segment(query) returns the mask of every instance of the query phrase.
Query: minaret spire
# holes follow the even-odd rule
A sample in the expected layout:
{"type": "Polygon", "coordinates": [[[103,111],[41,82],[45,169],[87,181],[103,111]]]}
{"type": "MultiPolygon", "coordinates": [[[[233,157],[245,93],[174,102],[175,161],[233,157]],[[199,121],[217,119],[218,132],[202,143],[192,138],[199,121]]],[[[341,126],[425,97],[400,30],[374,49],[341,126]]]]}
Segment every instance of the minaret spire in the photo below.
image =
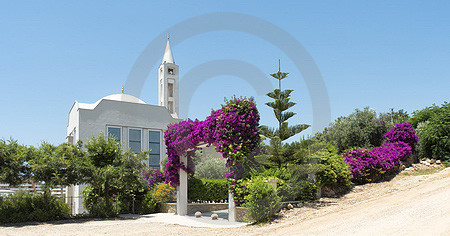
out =
{"type": "Polygon", "coordinates": [[[171,48],[170,41],[170,34],[168,34],[167,40],[166,47],[162,63],[164,64],[165,63],[175,63],[174,60],[171,48]]]}
{"type": "Polygon", "coordinates": [[[158,74],[159,90],[159,94],[158,105],[166,107],[173,118],[178,118],[179,110],[179,66],[175,64],[171,48],[170,41],[170,35],[167,35],[167,41],[165,51],[162,62],[159,68],[158,74]]]}

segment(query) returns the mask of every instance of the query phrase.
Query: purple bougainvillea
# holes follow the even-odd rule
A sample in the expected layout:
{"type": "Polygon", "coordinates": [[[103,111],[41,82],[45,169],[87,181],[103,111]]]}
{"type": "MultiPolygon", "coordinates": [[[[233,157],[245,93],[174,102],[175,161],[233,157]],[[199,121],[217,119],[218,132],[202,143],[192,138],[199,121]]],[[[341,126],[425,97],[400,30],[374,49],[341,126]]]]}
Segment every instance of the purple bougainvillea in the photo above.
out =
{"type": "Polygon", "coordinates": [[[403,124],[398,124],[394,127],[388,132],[384,134],[384,138],[386,138],[386,142],[393,143],[400,141],[408,144],[412,149],[412,151],[414,151],[417,143],[419,142],[418,137],[416,134],[416,132],[413,127],[410,123],[405,123],[403,124]]]}
{"type": "Polygon", "coordinates": [[[188,168],[185,163],[180,163],[180,156],[185,155],[189,157],[193,156],[198,144],[203,142],[214,146],[218,152],[222,153],[224,158],[227,158],[227,166],[230,170],[226,176],[230,179],[239,179],[242,175],[239,163],[252,154],[258,146],[260,139],[258,127],[260,118],[256,105],[252,99],[233,99],[220,109],[212,112],[210,116],[204,121],[193,120],[188,120],[169,126],[164,134],[165,142],[167,149],[168,161],[166,165],[165,177],[167,182],[174,186],[179,186],[179,178],[178,171],[180,168],[188,172],[192,172],[192,168],[188,168]]]}
{"type": "Polygon", "coordinates": [[[354,179],[356,179],[361,178],[365,176],[370,175],[371,167],[372,165],[373,167],[373,159],[371,155],[370,154],[370,150],[364,149],[355,149],[343,154],[344,158],[349,165],[354,179]]]}
{"type": "Polygon", "coordinates": [[[151,188],[157,184],[160,183],[165,182],[165,175],[158,169],[152,169],[148,171],[144,171],[143,174],[144,179],[147,180],[148,184],[148,187],[151,188]]]}
{"type": "Polygon", "coordinates": [[[398,170],[401,163],[406,161],[411,156],[418,141],[415,131],[409,123],[399,124],[394,127],[383,136],[387,139],[381,146],[373,148],[372,150],[362,149],[355,149],[343,154],[344,158],[349,165],[355,182],[362,183],[375,181],[383,178],[386,174],[390,174],[398,170]]]}

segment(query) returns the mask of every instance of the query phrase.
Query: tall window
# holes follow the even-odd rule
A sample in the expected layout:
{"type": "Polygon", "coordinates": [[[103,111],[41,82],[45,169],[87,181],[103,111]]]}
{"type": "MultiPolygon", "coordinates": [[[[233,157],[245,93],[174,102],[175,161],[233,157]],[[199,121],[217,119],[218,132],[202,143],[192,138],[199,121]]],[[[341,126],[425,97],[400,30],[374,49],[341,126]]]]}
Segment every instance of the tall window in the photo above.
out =
{"type": "Polygon", "coordinates": [[[149,147],[150,151],[149,160],[149,165],[150,167],[159,168],[160,166],[160,132],[158,131],[149,131],[149,147]]]}
{"type": "Polygon", "coordinates": [[[174,108],[173,103],[174,102],[170,101],[168,103],[169,112],[172,113],[174,113],[174,108]]]}
{"type": "Polygon", "coordinates": [[[169,97],[173,97],[173,94],[174,88],[172,83],[168,83],[168,89],[169,97]]]}
{"type": "Polygon", "coordinates": [[[107,129],[108,137],[112,137],[115,138],[118,143],[122,142],[121,141],[121,128],[117,127],[108,127],[107,129]]]}
{"type": "Polygon", "coordinates": [[[131,152],[138,153],[141,151],[141,130],[139,129],[129,129],[129,147],[131,152]]]}

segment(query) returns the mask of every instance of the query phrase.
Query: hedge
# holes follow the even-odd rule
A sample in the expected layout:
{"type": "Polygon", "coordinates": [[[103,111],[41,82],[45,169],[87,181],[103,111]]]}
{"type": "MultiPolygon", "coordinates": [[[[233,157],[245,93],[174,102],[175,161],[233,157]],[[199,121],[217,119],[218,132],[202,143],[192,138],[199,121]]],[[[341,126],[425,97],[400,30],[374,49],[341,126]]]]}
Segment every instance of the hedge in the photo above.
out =
{"type": "Polygon", "coordinates": [[[201,202],[205,201],[214,202],[222,202],[228,200],[228,181],[225,179],[198,179],[191,177],[188,182],[188,197],[189,201],[194,202],[201,202]]]}
{"type": "Polygon", "coordinates": [[[0,196],[0,223],[13,223],[33,221],[49,221],[65,219],[69,217],[70,210],[68,205],[61,199],[55,196],[48,194],[46,199],[43,194],[23,192],[15,192],[17,193],[6,196],[0,196]]]}

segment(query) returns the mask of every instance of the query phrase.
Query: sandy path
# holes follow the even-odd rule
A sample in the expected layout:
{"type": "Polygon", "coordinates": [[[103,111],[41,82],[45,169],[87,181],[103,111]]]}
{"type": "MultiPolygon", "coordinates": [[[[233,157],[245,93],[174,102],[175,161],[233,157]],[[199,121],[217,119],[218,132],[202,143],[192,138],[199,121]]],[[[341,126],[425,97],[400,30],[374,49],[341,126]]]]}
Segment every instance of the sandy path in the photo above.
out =
{"type": "MultiPolygon", "coordinates": [[[[341,210],[303,221],[293,221],[264,233],[268,233],[278,235],[289,235],[293,234],[310,235],[355,235],[359,234],[370,235],[450,235],[450,172],[448,168],[440,173],[438,178],[430,179],[425,183],[403,191],[399,191],[378,198],[354,205],[350,205],[341,210]]],[[[424,181],[423,176],[419,176],[418,180],[424,181]]]]}
{"type": "Polygon", "coordinates": [[[436,235],[450,235],[450,167],[438,173],[426,176],[411,176],[399,175],[389,182],[357,186],[353,191],[341,198],[337,199],[327,198],[314,205],[295,209],[290,211],[282,218],[271,224],[243,227],[236,229],[216,229],[196,228],[148,222],[144,219],[132,220],[126,219],[87,221],[71,221],[37,224],[31,224],[0,226],[0,235],[181,235],[281,235],[436,235]]]}

